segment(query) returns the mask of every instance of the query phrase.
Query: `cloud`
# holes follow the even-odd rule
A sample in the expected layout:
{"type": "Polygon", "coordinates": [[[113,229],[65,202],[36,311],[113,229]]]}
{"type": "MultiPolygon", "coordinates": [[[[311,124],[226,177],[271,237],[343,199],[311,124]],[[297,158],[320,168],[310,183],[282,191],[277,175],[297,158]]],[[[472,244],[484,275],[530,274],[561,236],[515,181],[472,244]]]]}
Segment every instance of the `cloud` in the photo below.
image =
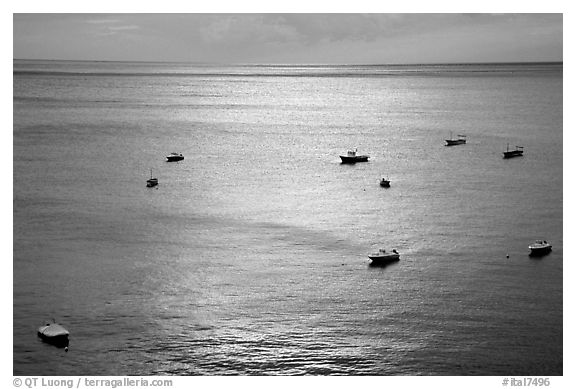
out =
{"type": "Polygon", "coordinates": [[[95,19],[87,20],[86,22],[91,25],[92,34],[96,36],[105,36],[116,35],[124,31],[133,31],[142,29],[139,25],[133,24],[122,24],[127,22],[123,20],[119,19],[104,18],[106,19],[95,19]]]}
{"type": "Polygon", "coordinates": [[[96,24],[111,24],[120,22],[120,20],[116,19],[95,19],[91,20],[87,20],[87,23],[96,24]]]}
{"type": "Polygon", "coordinates": [[[140,29],[140,26],[134,25],[127,25],[123,26],[111,26],[107,28],[114,31],[132,30],[136,30],[140,29]]]}
{"type": "Polygon", "coordinates": [[[300,34],[292,25],[282,22],[282,18],[268,15],[211,15],[205,19],[205,24],[200,26],[200,34],[206,43],[216,44],[225,43],[243,42],[247,44],[251,43],[274,42],[290,42],[300,39],[300,34]]]}

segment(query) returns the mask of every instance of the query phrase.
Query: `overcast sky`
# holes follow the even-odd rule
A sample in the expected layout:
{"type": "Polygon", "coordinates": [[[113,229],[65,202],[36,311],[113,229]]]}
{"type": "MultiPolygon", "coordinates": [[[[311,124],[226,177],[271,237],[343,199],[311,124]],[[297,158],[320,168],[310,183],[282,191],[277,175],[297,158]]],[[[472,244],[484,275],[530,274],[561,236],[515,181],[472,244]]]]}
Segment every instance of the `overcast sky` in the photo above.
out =
{"type": "Polygon", "coordinates": [[[344,64],[401,63],[502,62],[541,61],[563,61],[563,14],[295,14],[13,14],[13,58],[18,59],[119,60],[130,61],[172,61],[218,63],[340,63],[344,64]]]}

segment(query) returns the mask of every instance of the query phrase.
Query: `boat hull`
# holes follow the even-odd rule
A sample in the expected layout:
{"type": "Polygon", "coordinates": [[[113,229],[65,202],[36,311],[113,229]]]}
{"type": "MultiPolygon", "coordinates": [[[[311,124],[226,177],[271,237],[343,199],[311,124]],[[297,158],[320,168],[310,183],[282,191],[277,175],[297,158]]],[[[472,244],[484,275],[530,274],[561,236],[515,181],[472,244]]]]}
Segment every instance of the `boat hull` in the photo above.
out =
{"type": "Polygon", "coordinates": [[[148,180],[147,181],[147,185],[145,186],[149,187],[153,187],[158,185],[158,180],[156,179],[150,179],[148,180]]]}
{"type": "Polygon", "coordinates": [[[388,188],[390,187],[390,182],[388,181],[381,181],[380,184],[381,187],[388,188]]]}
{"type": "Polygon", "coordinates": [[[457,145],[466,144],[466,140],[462,140],[460,139],[458,140],[445,140],[446,144],[446,146],[452,146],[457,145]]]}
{"type": "Polygon", "coordinates": [[[175,162],[179,161],[184,160],[184,157],[182,156],[167,156],[166,158],[167,162],[175,162]]]}
{"type": "Polygon", "coordinates": [[[508,152],[503,152],[503,158],[506,159],[512,158],[515,157],[523,156],[523,152],[521,151],[510,151],[508,152]]]}
{"type": "Polygon", "coordinates": [[[530,256],[535,256],[533,257],[539,256],[543,256],[549,254],[552,250],[552,246],[547,246],[543,247],[529,247],[531,251],[530,254],[530,256]]]}
{"type": "Polygon", "coordinates": [[[370,260],[371,260],[373,264],[386,264],[399,261],[401,255],[397,254],[390,254],[388,255],[370,255],[368,256],[370,260]]]}
{"type": "Polygon", "coordinates": [[[356,156],[352,157],[346,156],[340,156],[342,163],[347,164],[353,164],[357,162],[367,162],[369,158],[369,156],[356,156]]]}

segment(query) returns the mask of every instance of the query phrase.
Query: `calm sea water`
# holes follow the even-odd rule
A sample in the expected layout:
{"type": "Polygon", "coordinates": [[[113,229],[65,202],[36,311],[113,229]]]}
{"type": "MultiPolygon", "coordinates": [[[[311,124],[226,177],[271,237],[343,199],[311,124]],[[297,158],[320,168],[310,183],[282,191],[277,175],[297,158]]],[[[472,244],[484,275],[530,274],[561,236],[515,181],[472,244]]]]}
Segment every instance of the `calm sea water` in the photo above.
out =
{"type": "Polygon", "coordinates": [[[14,267],[13,370],[16,375],[524,375],[563,375],[562,64],[538,64],[415,66],[255,66],[224,67],[178,64],[14,61],[14,198],[14,267]],[[41,342],[35,334],[38,327],[53,317],[71,331],[69,353],[41,342]],[[384,268],[369,266],[367,254],[380,247],[399,249],[401,261],[384,268]],[[539,237],[553,243],[553,253],[538,260],[528,257],[528,245],[539,237]],[[342,166],[338,156],[352,147],[371,156],[369,163],[342,166]],[[525,146],[523,158],[502,159],[507,144],[525,146]],[[468,144],[446,148],[444,141],[451,134],[467,134],[468,144]],[[185,161],[167,164],[163,157],[173,151],[184,153],[185,161]],[[145,188],[151,169],[160,182],[158,189],[145,188]],[[378,186],[383,175],[392,181],[389,190],[378,186]]]}

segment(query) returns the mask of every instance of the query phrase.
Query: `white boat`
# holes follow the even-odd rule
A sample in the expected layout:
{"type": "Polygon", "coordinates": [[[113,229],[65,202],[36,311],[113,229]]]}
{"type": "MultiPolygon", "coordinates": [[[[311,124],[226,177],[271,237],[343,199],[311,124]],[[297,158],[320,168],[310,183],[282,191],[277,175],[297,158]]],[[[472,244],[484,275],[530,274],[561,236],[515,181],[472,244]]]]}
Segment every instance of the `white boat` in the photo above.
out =
{"type": "Polygon", "coordinates": [[[373,253],[367,256],[371,259],[371,260],[373,264],[386,264],[391,262],[398,261],[400,258],[400,254],[394,249],[393,248],[392,252],[388,252],[384,249],[379,249],[378,253],[373,253]]]}
{"type": "Polygon", "coordinates": [[[61,346],[67,346],[69,341],[69,331],[59,324],[55,322],[51,323],[47,323],[46,325],[39,327],[38,332],[38,336],[43,340],[48,343],[61,346]]]}
{"type": "Polygon", "coordinates": [[[549,253],[552,249],[552,245],[545,240],[536,240],[535,242],[530,245],[529,246],[530,252],[531,250],[530,255],[535,256],[544,255],[549,253]]]}
{"type": "Polygon", "coordinates": [[[166,156],[167,163],[168,162],[172,162],[184,160],[184,156],[180,153],[172,152],[170,155],[166,156]]]}
{"type": "Polygon", "coordinates": [[[357,162],[367,162],[369,158],[369,155],[357,155],[357,149],[353,150],[349,150],[347,151],[347,155],[340,155],[340,156],[342,163],[353,164],[357,162]]]}

